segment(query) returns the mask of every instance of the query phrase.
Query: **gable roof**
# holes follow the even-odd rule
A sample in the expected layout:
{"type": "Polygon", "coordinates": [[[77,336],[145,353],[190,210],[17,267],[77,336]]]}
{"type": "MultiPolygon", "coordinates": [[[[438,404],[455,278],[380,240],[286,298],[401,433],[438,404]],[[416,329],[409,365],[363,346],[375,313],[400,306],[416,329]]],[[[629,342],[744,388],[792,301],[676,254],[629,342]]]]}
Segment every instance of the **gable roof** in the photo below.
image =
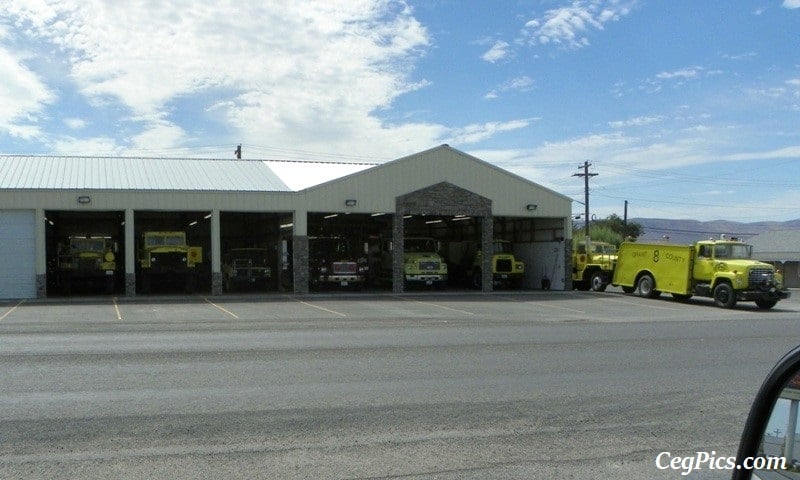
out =
{"type": "Polygon", "coordinates": [[[770,261],[796,261],[800,260],[800,230],[775,230],[764,232],[747,240],[753,247],[753,256],[761,260],[770,261]]]}
{"type": "Polygon", "coordinates": [[[329,181],[306,188],[304,191],[311,191],[319,189],[324,189],[331,185],[339,183],[345,182],[354,177],[369,175],[379,175],[385,170],[397,168],[401,165],[409,163],[424,161],[442,154],[452,157],[457,157],[462,160],[466,160],[480,167],[490,169],[515,181],[522,182],[530,186],[568,201],[572,202],[571,198],[492,164],[454,148],[446,144],[442,145],[381,164],[371,168],[333,179],[329,181]]]}
{"type": "Polygon", "coordinates": [[[262,161],[178,158],[180,159],[125,157],[28,156],[23,155],[0,155],[0,189],[45,189],[150,190],[240,191],[290,191],[289,187],[262,161]]]}
{"type": "Polygon", "coordinates": [[[396,209],[396,198],[444,182],[490,200],[493,216],[565,218],[571,214],[572,199],[517,175],[446,145],[443,145],[392,161],[300,191],[299,195],[306,199],[306,206],[312,211],[328,211],[332,208],[352,213],[390,212],[396,209]],[[348,201],[352,202],[352,206],[347,206],[348,201]]]}

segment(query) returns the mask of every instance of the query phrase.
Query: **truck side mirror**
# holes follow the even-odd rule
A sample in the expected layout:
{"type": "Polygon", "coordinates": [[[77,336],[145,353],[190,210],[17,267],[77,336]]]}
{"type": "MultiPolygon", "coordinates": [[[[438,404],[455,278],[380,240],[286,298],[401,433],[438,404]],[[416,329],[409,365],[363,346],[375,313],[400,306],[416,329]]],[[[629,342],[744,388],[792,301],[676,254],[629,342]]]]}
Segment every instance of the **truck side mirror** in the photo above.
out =
{"type": "Polygon", "coordinates": [[[800,345],[784,356],[773,368],[764,381],[756,396],[745,424],[736,458],[736,468],[733,472],[732,480],[750,480],[754,473],[761,469],[778,470],[794,469],[793,459],[800,446],[795,441],[797,433],[798,413],[798,405],[800,401],[800,345]],[[783,431],[782,438],[774,430],[783,431]]]}

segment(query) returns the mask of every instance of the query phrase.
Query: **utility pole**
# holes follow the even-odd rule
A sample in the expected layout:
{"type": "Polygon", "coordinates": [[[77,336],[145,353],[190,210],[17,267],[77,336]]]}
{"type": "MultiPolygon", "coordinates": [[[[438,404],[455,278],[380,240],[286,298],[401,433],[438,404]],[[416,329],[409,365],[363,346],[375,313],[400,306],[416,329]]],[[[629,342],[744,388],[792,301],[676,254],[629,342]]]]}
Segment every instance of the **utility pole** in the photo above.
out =
{"type": "Polygon", "coordinates": [[[624,203],[624,212],[623,225],[627,226],[628,212],[628,200],[625,200],[624,203]]]}
{"type": "Polygon", "coordinates": [[[589,226],[589,181],[590,177],[597,176],[597,173],[589,173],[589,168],[592,164],[587,160],[586,160],[583,165],[578,167],[583,169],[583,173],[576,173],[571,176],[584,177],[585,195],[585,234],[588,238],[589,234],[588,228],[589,226]]]}

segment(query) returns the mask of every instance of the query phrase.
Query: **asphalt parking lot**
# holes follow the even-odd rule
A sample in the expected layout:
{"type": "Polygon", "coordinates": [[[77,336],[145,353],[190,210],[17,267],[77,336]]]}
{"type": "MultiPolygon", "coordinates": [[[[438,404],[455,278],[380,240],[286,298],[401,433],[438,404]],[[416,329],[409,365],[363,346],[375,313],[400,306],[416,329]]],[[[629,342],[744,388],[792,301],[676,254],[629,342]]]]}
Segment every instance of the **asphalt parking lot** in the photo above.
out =
{"type": "Polygon", "coordinates": [[[736,317],[793,318],[800,310],[796,293],[770,310],[760,310],[751,302],[740,302],[733,310],[721,309],[714,306],[710,298],[695,298],[682,302],[676,301],[665,295],[655,300],[625,294],[611,287],[607,292],[529,291],[497,292],[490,294],[471,292],[418,292],[399,295],[384,293],[356,293],[334,292],[322,294],[296,295],[267,294],[208,296],[81,297],[0,302],[0,326],[34,321],[41,325],[50,324],[121,322],[133,323],[176,322],[204,323],[237,320],[252,320],[289,323],[307,320],[324,320],[341,321],[369,319],[377,322],[394,320],[473,321],[570,322],[710,321],[736,317]]]}
{"type": "Polygon", "coordinates": [[[800,341],[795,327],[800,309],[796,296],[765,312],[746,302],[731,310],[716,308],[709,298],[680,303],[667,298],[651,300],[614,292],[417,292],[403,295],[335,292],[306,295],[91,297],[0,302],[0,473],[0,478],[416,478],[423,479],[632,478],[724,478],[725,471],[694,477],[656,470],[653,461],[662,450],[689,455],[699,450],[733,454],[753,395],[778,357],[800,341]]]}

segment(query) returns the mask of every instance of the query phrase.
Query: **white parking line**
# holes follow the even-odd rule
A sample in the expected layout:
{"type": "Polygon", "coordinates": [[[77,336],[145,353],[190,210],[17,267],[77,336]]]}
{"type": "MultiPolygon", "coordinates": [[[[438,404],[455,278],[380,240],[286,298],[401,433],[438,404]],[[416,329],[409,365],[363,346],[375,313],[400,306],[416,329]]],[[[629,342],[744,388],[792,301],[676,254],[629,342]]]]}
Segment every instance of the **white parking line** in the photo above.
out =
{"type": "Polygon", "coordinates": [[[296,300],[297,302],[306,306],[321,310],[330,313],[343,317],[347,317],[347,315],[343,313],[339,312],[316,305],[306,302],[300,300],[296,300]]]}
{"type": "Polygon", "coordinates": [[[427,306],[433,306],[442,309],[444,309],[461,313],[468,315],[474,315],[474,313],[445,306],[434,303],[420,301],[400,296],[396,295],[392,295],[393,297],[427,306]]]}
{"type": "Polygon", "coordinates": [[[119,306],[117,302],[117,297],[113,297],[113,304],[117,318],[117,320],[122,320],[122,317],[121,312],[119,306]]]}
{"type": "Polygon", "coordinates": [[[576,313],[583,314],[587,313],[585,311],[574,309],[559,306],[551,305],[537,301],[529,301],[524,303],[533,305],[538,306],[561,310],[576,313]]]}
{"type": "Polygon", "coordinates": [[[11,314],[14,310],[22,304],[26,300],[20,300],[17,304],[12,307],[0,317],[0,321],[4,320],[7,316],[11,314]]]}
{"type": "Polygon", "coordinates": [[[239,318],[237,315],[221,306],[213,302],[206,297],[202,297],[205,301],[219,310],[229,315],[234,318],[238,319],[239,318]]]}

